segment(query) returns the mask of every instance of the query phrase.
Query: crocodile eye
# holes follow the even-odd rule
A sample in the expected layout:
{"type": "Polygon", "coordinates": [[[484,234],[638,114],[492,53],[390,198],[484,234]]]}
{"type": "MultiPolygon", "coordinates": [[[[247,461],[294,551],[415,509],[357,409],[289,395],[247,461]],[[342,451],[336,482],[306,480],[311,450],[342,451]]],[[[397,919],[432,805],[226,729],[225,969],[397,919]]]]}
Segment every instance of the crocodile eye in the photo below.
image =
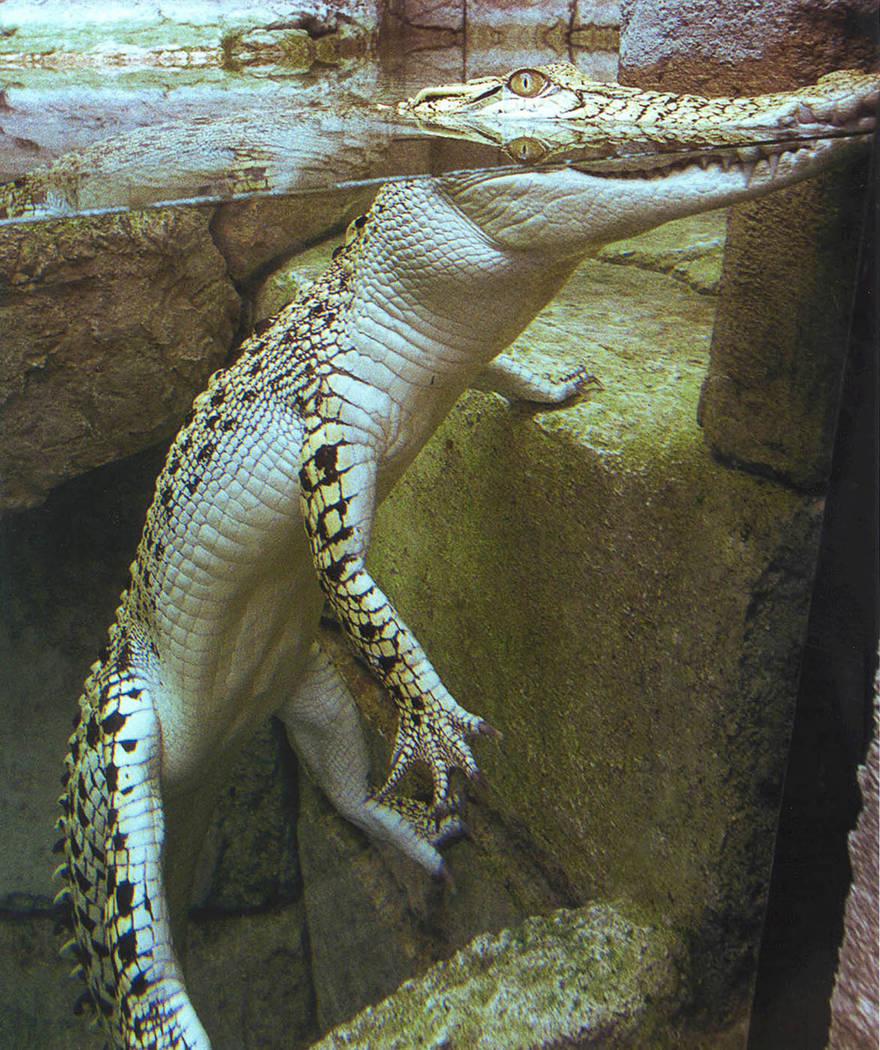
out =
{"type": "Polygon", "coordinates": [[[524,163],[534,163],[541,160],[548,151],[548,147],[538,139],[526,137],[518,137],[505,145],[505,150],[512,159],[524,163]]]}
{"type": "Polygon", "coordinates": [[[362,214],[351,222],[346,229],[343,243],[347,246],[353,242],[357,237],[367,220],[367,216],[362,214]]]}
{"type": "Polygon", "coordinates": [[[529,98],[536,97],[549,84],[549,78],[535,69],[525,68],[512,73],[507,81],[507,86],[516,94],[522,97],[529,98]]]}

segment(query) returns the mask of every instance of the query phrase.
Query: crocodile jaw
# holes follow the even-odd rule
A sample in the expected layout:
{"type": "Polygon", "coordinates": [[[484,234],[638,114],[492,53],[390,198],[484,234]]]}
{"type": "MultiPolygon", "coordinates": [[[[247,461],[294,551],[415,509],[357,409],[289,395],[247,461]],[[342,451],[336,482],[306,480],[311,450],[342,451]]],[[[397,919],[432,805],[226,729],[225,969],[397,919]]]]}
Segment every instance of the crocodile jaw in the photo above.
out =
{"type": "Polygon", "coordinates": [[[555,168],[488,171],[447,176],[442,183],[451,200],[489,238],[508,249],[531,252],[549,252],[557,257],[589,255],[608,243],[637,234],[671,220],[765,195],[867,152],[870,135],[799,141],[779,146],[755,146],[729,151],[703,153],[694,158],[672,154],[600,163],[588,162],[555,168]]]}

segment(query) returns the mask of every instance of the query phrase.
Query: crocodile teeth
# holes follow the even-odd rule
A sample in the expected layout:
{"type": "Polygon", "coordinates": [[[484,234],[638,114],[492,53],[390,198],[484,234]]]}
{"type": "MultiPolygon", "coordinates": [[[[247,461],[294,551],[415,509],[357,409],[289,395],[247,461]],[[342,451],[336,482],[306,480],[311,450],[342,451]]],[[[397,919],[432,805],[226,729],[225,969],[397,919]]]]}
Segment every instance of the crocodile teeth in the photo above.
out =
{"type": "Polygon", "coordinates": [[[738,161],[746,182],[746,186],[749,186],[753,177],[758,162],[762,157],[762,152],[758,146],[740,148],[737,152],[738,161]]]}

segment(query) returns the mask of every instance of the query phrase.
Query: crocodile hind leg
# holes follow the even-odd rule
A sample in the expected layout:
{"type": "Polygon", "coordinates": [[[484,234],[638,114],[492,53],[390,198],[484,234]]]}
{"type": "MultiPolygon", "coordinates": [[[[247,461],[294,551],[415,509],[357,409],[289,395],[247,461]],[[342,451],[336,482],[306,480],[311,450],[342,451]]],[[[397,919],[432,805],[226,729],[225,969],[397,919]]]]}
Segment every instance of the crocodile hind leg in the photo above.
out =
{"type": "Polygon", "coordinates": [[[188,998],[173,945],[162,868],[164,821],[160,788],[161,728],[154,709],[149,656],[117,626],[113,631],[107,657],[93,668],[80,701],[80,720],[72,736],[66,766],[66,789],[61,799],[66,862],[61,869],[72,911],[76,952],[83,969],[90,996],[114,1046],[126,1050],[211,1050],[209,1041],[188,998]]]}
{"type": "Polygon", "coordinates": [[[316,641],[312,647],[306,672],[295,693],[276,713],[284,723],[291,743],[338,812],[374,838],[394,845],[434,875],[443,875],[445,868],[437,847],[461,833],[462,827],[454,813],[439,817],[431,814],[427,806],[411,799],[378,800],[370,795],[368,754],[355,703],[348,688],[330,659],[316,641]]]}
{"type": "Polygon", "coordinates": [[[449,809],[449,770],[458,767],[473,779],[479,772],[465,737],[469,734],[501,735],[482,719],[461,707],[447,691],[417,640],[367,571],[364,563],[376,501],[376,462],[369,435],[337,421],[321,421],[310,430],[303,445],[300,477],[303,514],[321,587],[346,634],[394,699],[400,718],[388,776],[376,797],[382,800],[416,760],[428,763],[434,784],[434,807],[437,812],[449,809]]]}

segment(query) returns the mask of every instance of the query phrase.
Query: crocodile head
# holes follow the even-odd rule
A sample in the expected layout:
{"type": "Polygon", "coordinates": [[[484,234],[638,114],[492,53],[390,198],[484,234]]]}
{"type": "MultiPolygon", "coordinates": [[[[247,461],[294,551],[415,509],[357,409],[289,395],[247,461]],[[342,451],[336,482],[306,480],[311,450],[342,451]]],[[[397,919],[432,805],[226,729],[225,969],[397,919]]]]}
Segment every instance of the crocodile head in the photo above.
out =
{"type": "Polygon", "coordinates": [[[472,132],[497,140],[499,133],[519,131],[528,126],[567,127],[572,138],[584,143],[617,142],[627,139],[675,148],[687,148],[858,134],[873,130],[880,86],[879,74],[848,70],[833,72],[821,78],[816,84],[795,90],[742,98],[711,98],[686,94],[676,95],[590,80],[567,62],[518,69],[504,76],[485,77],[462,83],[424,89],[398,107],[429,131],[472,132]]]}
{"type": "Polygon", "coordinates": [[[832,73],[804,90],[737,99],[709,99],[691,95],[669,95],[587,80],[570,64],[560,63],[423,91],[399,107],[429,133],[498,144],[517,164],[513,167],[445,176],[446,193],[487,235],[511,248],[530,250],[546,247],[555,253],[586,254],[608,242],[636,234],[671,219],[758,197],[816,174],[865,151],[874,127],[880,75],[848,71],[832,73]]]}

